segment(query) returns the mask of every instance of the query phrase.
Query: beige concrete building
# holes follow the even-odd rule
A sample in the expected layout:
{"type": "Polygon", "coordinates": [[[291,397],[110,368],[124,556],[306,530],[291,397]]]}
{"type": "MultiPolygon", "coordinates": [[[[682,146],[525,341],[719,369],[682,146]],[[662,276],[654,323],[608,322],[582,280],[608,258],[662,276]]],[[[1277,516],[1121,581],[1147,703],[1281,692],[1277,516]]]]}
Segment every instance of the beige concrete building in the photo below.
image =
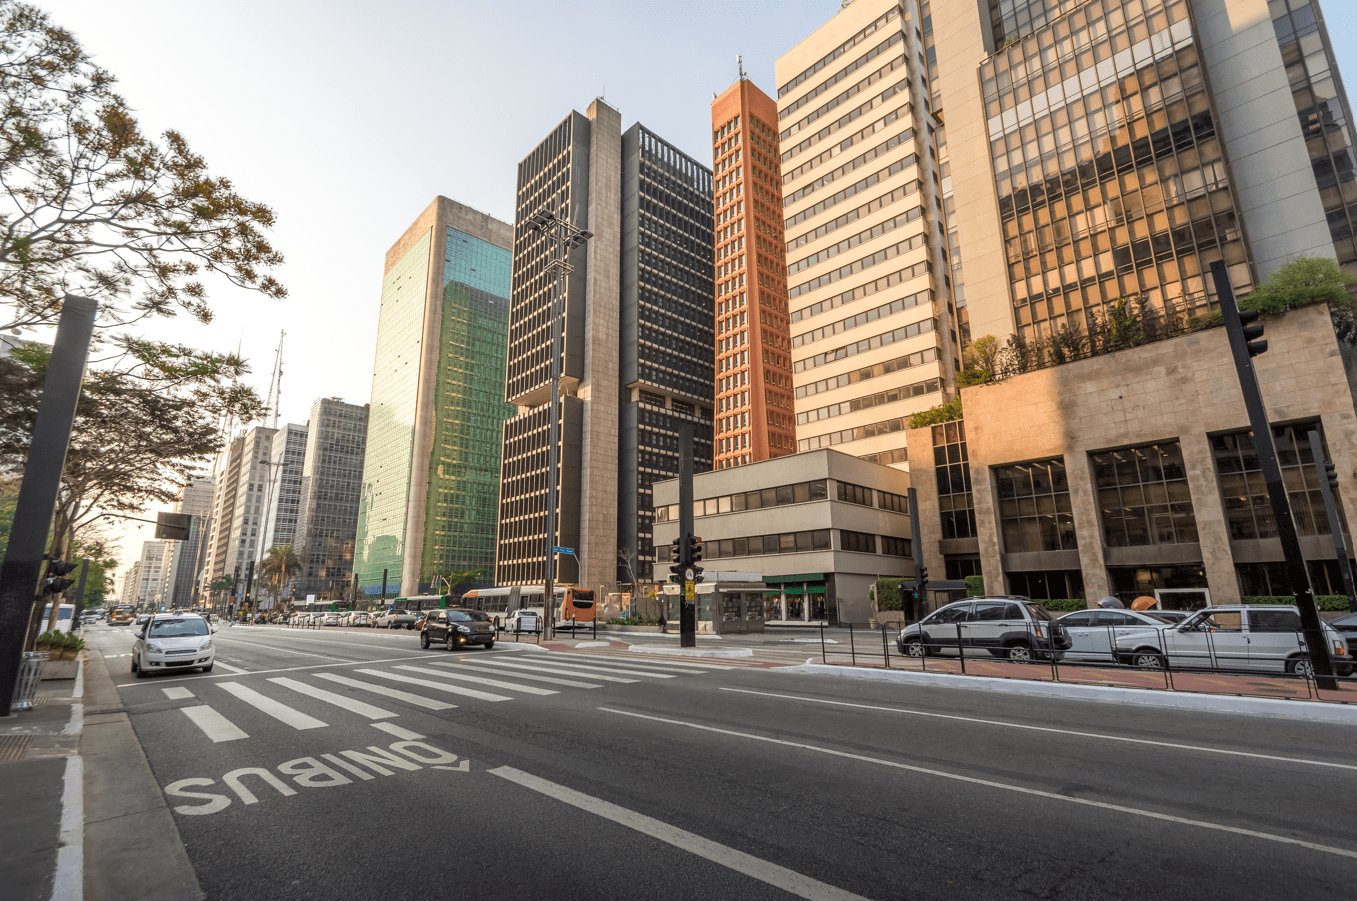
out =
{"type": "MultiPolygon", "coordinates": [[[[1289,594],[1279,540],[1253,450],[1247,414],[1223,327],[1018,375],[1001,383],[961,389],[965,420],[908,432],[912,467],[925,539],[924,560],[931,572],[954,572],[963,561],[978,559],[989,592],[1094,599],[1111,594],[1128,600],[1160,590],[1194,591],[1183,600],[1196,604],[1205,589],[1213,603],[1238,602],[1240,596],[1289,594]],[[971,516],[976,538],[938,538],[955,515],[971,516]],[[969,500],[969,509],[956,513],[958,496],[969,500]]],[[[1338,471],[1340,498],[1357,496],[1357,350],[1337,340],[1327,308],[1308,306],[1266,323],[1269,351],[1254,359],[1315,593],[1344,593],[1306,434],[1317,428],[1338,471]]]]}
{"type": "Polygon", "coordinates": [[[799,451],[830,447],[886,464],[905,465],[904,425],[909,415],[948,400],[960,351],[943,228],[941,179],[925,60],[924,25],[919,6],[892,0],[856,0],[776,61],[779,142],[797,443],[799,451]]]}

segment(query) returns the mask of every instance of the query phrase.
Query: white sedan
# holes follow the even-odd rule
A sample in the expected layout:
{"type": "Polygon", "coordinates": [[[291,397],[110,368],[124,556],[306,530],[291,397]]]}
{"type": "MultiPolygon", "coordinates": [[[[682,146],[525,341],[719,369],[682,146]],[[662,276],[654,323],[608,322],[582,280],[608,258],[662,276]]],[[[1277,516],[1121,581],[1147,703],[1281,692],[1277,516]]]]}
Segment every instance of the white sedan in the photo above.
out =
{"type": "Polygon", "coordinates": [[[141,679],[155,672],[200,668],[204,672],[210,672],[214,666],[215,649],[210,635],[218,630],[199,615],[156,614],[136,634],[132,655],[131,670],[141,679]]]}
{"type": "Polygon", "coordinates": [[[1115,660],[1112,649],[1116,638],[1136,630],[1171,626],[1173,622],[1169,618],[1157,616],[1152,610],[1144,612],[1121,609],[1090,609],[1070,613],[1060,617],[1058,621],[1066,627],[1072,640],[1072,646],[1065,653],[1065,661],[1083,660],[1088,661],[1111,662],[1115,660]]]}

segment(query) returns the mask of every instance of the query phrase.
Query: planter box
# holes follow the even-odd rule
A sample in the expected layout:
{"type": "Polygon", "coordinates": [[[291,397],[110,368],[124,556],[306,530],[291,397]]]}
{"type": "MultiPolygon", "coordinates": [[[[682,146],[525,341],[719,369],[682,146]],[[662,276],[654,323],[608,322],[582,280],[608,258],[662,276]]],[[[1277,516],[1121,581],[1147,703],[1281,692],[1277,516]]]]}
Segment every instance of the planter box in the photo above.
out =
{"type": "Polygon", "coordinates": [[[903,628],[905,621],[905,615],[903,611],[879,611],[875,614],[874,619],[877,625],[889,624],[896,627],[903,628]]]}
{"type": "Polygon", "coordinates": [[[74,680],[83,662],[83,651],[74,658],[66,660],[50,660],[44,665],[41,681],[74,680]]]}

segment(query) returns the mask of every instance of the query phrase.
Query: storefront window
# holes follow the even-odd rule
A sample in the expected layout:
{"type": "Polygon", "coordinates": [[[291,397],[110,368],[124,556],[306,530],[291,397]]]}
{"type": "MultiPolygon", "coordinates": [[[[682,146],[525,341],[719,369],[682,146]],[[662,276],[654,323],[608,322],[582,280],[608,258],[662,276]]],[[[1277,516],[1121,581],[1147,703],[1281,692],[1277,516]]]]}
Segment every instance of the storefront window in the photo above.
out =
{"type": "Polygon", "coordinates": [[[1198,542],[1198,535],[1180,445],[1177,441],[1156,445],[1148,445],[1091,455],[1103,524],[1104,540],[1108,547],[1119,547],[1198,542]]]}

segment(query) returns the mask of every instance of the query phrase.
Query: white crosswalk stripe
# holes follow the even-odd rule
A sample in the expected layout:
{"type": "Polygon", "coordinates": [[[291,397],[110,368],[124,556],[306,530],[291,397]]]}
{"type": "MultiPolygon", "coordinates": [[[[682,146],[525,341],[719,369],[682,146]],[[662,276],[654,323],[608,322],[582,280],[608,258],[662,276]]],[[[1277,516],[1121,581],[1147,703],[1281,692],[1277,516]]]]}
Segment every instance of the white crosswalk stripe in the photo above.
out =
{"type": "Polygon", "coordinates": [[[537,673],[548,673],[560,675],[569,675],[616,683],[631,684],[640,680],[615,676],[562,670],[545,664],[531,663],[522,663],[514,661],[486,660],[477,662],[482,665],[507,668],[517,671],[522,670],[537,673]]]}
{"type": "Polygon", "coordinates": [[[681,667],[687,669],[714,670],[730,670],[736,668],[728,664],[718,664],[699,662],[687,659],[665,659],[650,655],[633,653],[625,657],[618,655],[614,657],[606,657],[602,655],[589,655],[589,659],[602,661],[619,663],[625,665],[681,667]]]}
{"type": "Polygon", "coordinates": [[[188,688],[180,687],[170,687],[162,689],[167,698],[173,700],[185,699],[194,697],[193,693],[188,688]]]}
{"type": "Polygon", "coordinates": [[[223,682],[219,686],[239,699],[266,714],[296,729],[301,730],[326,727],[326,723],[281,703],[239,683],[223,682]]]}
{"type": "MultiPolygon", "coordinates": [[[[540,664],[534,661],[534,665],[544,665],[567,672],[574,672],[580,675],[590,676],[600,673],[612,673],[649,678],[669,679],[678,677],[673,674],[648,671],[639,669],[590,665],[586,663],[553,659],[540,664]]],[[[501,661],[489,661],[497,663],[501,661]]]]}
{"type": "Polygon", "coordinates": [[[227,718],[210,706],[204,704],[181,708],[186,717],[192,722],[210,739],[215,743],[248,738],[247,734],[232,723],[227,718]]]}
{"type": "Polygon", "coordinates": [[[544,689],[512,682],[508,682],[451,672],[407,665],[398,665],[396,668],[401,670],[463,681],[540,696],[546,696],[560,694],[557,690],[544,689]]]}
{"type": "Polygon", "coordinates": [[[421,695],[406,692],[383,685],[353,679],[333,673],[315,673],[314,676],[354,688],[372,692],[422,708],[432,710],[456,709],[457,705],[421,695]]]}
{"type": "Polygon", "coordinates": [[[559,662],[592,666],[600,666],[618,669],[625,668],[648,673],[673,673],[689,675],[701,675],[707,672],[703,669],[687,667],[681,664],[662,661],[618,659],[592,655],[579,655],[559,662]]]}
{"type": "MultiPolygon", "coordinates": [[[[592,689],[602,687],[599,684],[538,675],[532,675],[515,671],[511,675],[516,679],[573,687],[592,689]]],[[[450,667],[458,667],[475,670],[475,663],[460,659],[448,661],[439,661],[435,665],[450,667]]],[[[503,671],[488,671],[501,675],[503,671]]]]}
{"type": "Polygon", "coordinates": [[[282,677],[275,677],[268,680],[308,696],[353,712],[371,719],[383,719],[398,716],[394,712],[343,696],[293,679],[282,677]]]}
{"type": "Polygon", "coordinates": [[[214,668],[219,667],[231,673],[240,674],[245,674],[249,671],[229,664],[224,663],[218,659],[214,659],[213,664],[214,668]]]}
{"type": "Polygon", "coordinates": [[[455,685],[417,678],[396,673],[383,672],[369,669],[358,669],[360,673],[400,682],[422,686],[465,696],[493,702],[514,700],[511,697],[477,690],[455,685]]]}

